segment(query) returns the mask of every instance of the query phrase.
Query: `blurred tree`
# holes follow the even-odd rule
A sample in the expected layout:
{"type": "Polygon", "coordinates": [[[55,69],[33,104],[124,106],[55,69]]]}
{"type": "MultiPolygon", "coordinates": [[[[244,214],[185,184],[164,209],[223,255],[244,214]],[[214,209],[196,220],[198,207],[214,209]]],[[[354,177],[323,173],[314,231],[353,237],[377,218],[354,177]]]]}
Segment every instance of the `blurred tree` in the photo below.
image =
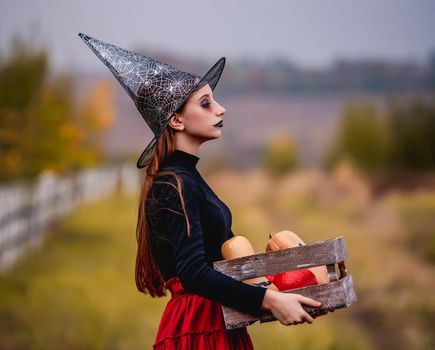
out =
{"type": "Polygon", "coordinates": [[[75,114],[73,118],[63,125],[60,131],[70,142],[70,148],[64,152],[69,152],[70,167],[76,167],[89,166],[103,160],[104,156],[102,148],[102,135],[105,130],[112,125],[115,119],[115,109],[112,102],[114,97],[113,86],[108,80],[102,80],[97,82],[87,95],[80,108],[75,114]]]}
{"type": "Polygon", "coordinates": [[[47,53],[43,50],[38,50],[25,43],[18,37],[14,37],[11,42],[10,55],[8,58],[2,57],[0,64],[0,107],[20,112],[24,110],[30,103],[34,102],[38,95],[48,72],[49,60],[47,53]]]}
{"type": "Polygon", "coordinates": [[[390,137],[391,149],[389,157],[389,165],[392,170],[414,171],[435,170],[435,96],[431,99],[426,101],[422,99],[416,99],[406,103],[400,103],[395,99],[390,99],[389,104],[389,110],[387,116],[390,133],[390,137]]]}
{"type": "Polygon", "coordinates": [[[385,168],[388,155],[388,143],[387,130],[385,120],[380,118],[373,104],[358,104],[352,101],[348,101],[344,108],[336,139],[326,159],[326,166],[330,168],[336,165],[340,160],[347,159],[355,166],[360,169],[370,173],[378,171],[385,168]]]}
{"type": "Polygon", "coordinates": [[[88,95],[88,99],[83,103],[74,103],[74,80],[70,74],[50,75],[48,53],[44,50],[35,48],[16,37],[12,42],[9,56],[0,59],[0,156],[0,181],[18,178],[27,178],[36,176],[42,170],[48,168],[59,172],[94,164],[102,159],[100,134],[113,122],[114,114],[111,88],[106,82],[98,83],[88,95]]]}
{"type": "Polygon", "coordinates": [[[427,86],[431,91],[435,90],[435,49],[433,50],[432,50],[429,56],[429,71],[427,75],[428,82],[427,86]]]}
{"type": "Polygon", "coordinates": [[[294,140],[290,135],[286,134],[280,134],[273,138],[271,142],[265,146],[262,157],[262,161],[264,168],[274,176],[282,176],[295,169],[297,165],[298,161],[297,156],[297,149],[296,144],[294,140]]]}

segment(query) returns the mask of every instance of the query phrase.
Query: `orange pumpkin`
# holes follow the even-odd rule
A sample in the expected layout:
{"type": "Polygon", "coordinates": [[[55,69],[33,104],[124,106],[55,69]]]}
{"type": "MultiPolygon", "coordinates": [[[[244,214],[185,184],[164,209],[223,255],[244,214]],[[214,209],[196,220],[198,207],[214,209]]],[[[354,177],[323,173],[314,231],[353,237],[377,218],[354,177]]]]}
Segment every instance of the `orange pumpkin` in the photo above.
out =
{"type": "MultiPolygon", "coordinates": [[[[250,242],[246,237],[237,235],[233,237],[225,242],[221,247],[221,251],[222,257],[226,260],[228,260],[255,254],[254,250],[250,242]]],[[[269,283],[270,281],[264,277],[256,277],[258,278],[249,279],[242,281],[248,284],[269,283]]],[[[279,289],[272,283],[268,285],[267,284],[266,288],[270,288],[275,290],[279,289]]]]}
{"type": "MultiPolygon", "coordinates": [[[[276,233],[272,233],[269,235],[270,239],[269,240],[266,247],[266,251],[274,251],[305,245],[304,241],[296,234],[291,231],[286,230],[276,233]]],[[[318,266],[307,269],[314,274],[315,278],[319,284],[328,283],[329,279],[326,267],[324,266],[318,266]]],[[[286,278],[282,277],[282,279],[289,282],[290,275],[286,278]]],[[[307,283],[312,283],[308,281],[312,278],[308,278],[307,283]]],[[[309,277],[310,273],[305,276],[309,277]]]]}
{"type": "Polygon", "coordinates": [[[302,245],[305,245],[301,238],[293,232],[285,230],[277,233],[273,233],[269,235],[270,238],[268,242],[266,247],[266,251],[273,251],[285,249],[302,245]]]}
{"type": "Polygon", "coordinates": [[[223,258],[226,260],[242,257],[254,254],[254,250],[250,242],[246,237],[237,235],[233,237],[222,244],[221,251],[223,258]]]}

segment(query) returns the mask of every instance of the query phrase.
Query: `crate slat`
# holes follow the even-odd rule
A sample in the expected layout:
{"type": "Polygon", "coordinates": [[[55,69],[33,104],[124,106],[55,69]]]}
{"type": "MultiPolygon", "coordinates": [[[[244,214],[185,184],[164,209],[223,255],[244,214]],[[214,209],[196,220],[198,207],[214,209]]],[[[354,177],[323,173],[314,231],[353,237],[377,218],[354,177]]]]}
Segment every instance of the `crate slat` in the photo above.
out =
{"type": "MultiPolygon", "coordinates": [[[[321,302],[322,306],[319,308],[312,307],[307,305],[303,305],[303,308],[310,314],[320,310],[333,310],[348,307],[353,303],[357,301],[357,298],[353,286],[353,280],[351,275],[347,275],[343,279],[325,284],[300,288],[282,292],[287,293],[296,293],[313,299],[321,302]]],[[[257,321],[262,323],[277,320],[272,313],[268,311],[263,311],[257,314],[251,314],[242,312],[224,305],[222,307],[227,330],[247,326],[257,321]]]]}
{"type": "MultiPolygon", "coordinates": [[[[275,251],[257,254],[239,258],[214,262],[215,269],[240,281],[247,279],[301,269],[327,265],[330,279],[329,283],[283,291],[285,293],[296,293],[321,302],[323,306],[316,308],[306,305],[301,305],[308,313],[312,314],[320,310],[327,311],[348,307],[357,300],[354,289],[352,276],[348,274],[344,262],[347,256],[344,236],[316,242],[302,246],[275,251]],[[335,270],[335,263],[339,269],[339,280],[335,270]]],[[[245,313],[222,304],[223,314],[227,330],[247,326],[257,321],[268,322],[277,320],[270,311],[265,310],[255,314],[245,313]]]]}
{"type": "Polygon", "coordinates": [[[222,260],[213,263],[214,269],[232,277],[240,281],[247,279],[289,271],[337,263],[345,260],[347,256],[345,243],[343,236],[332,239],[316,242],[302,246],[275,251],[256,254],[229,260],[222,260]]]}

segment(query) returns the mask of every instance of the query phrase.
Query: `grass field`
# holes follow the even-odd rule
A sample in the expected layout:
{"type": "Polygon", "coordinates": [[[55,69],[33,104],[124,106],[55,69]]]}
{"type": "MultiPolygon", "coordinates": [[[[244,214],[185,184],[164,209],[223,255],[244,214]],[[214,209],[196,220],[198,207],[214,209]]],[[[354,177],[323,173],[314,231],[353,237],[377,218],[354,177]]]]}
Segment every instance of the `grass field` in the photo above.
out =
{"type": "MultiPolygon", "coordinates": [[[[354,279],[358,301],[348,309],[342,309],[316,319],[313,324],[285,327],[278,322],[252,325],[248,327],[256,349],[426,349],[435,348],[433,331],[435,304],[433,293],[435,287],[434,270],[430,248],[427,252],[419,237],[428,237],[426,242],[433,242],[433,230],[429,232],[423,228],[433,224],[435,193],[395,194],[375,199],[338,187],[324,176],[305,174],[295,175],[275,183],[261,172],[252,172],[244,174],[221,173],[208,178],[209,184],[231,209],[233,216],[233,231],[250,239],[258,253],[263,251],[270,232],[288,229],[296,232],[307,242],[344,235],[349,255],[346,266],[354,279]],[[412,249],[408,248],[408,242],[415,242],[412,249]]],[[[153,343],[159,320],[168,298],[154,299],[137,292],[134,280],[135,244],[135,224],[138,198],[113,196],[105,200],[80,208],[48,232],[43,247],[28,253],[9,273],[0,277],[0,349],[150,349],[153,343]]]]}

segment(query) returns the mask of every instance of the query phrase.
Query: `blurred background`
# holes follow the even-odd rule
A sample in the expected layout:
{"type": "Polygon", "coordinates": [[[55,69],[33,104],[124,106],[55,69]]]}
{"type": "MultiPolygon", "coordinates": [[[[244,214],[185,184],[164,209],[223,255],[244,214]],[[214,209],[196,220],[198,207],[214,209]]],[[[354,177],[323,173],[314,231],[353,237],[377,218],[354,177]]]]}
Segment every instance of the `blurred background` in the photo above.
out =
{"type": "Polygon", "coordinates": [[[155,299],[137,292],[134,279],[136,244],[135,232],[141,171],[135,168],[135,162],[153,135],[126,93],[105,66],[76,35],[80,32],[124,48],[160,59],[183,70],[202,75],[222,56],[227,56],[227,66],[213,95],[227,110],[221,138],[202,145],[198,168],[219,197],[232,209],[234,233],[248,237],[257,252],[263,252],[270,233],[288,229],[299,234],[306,243],[344,236],[348,250],[347,269],[353,277],[358,301],[350,307],[316,319],[314,323],[285,328],[278,321],[248,326],[256,349],[435,349],[435,297],[435,170],[435,4],[431,1],[347,1],[309,2],[283,1],[156,2],[128,0],[114,3],[78,0],[74,2],[1,0],[0,19],[0,349],[151,349],[160,318],[169,297],[155,299]]]}

